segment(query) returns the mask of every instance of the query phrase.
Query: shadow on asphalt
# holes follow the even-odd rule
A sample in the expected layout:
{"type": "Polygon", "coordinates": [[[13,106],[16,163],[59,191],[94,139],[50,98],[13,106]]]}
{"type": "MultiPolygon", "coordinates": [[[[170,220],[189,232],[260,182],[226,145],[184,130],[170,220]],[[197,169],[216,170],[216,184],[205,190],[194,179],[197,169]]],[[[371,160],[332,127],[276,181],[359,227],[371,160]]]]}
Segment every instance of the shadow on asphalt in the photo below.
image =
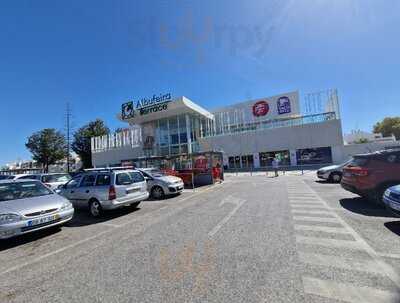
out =
{"type": "Polygon", "coordinates": [[[150,196],[147,200],[143,201],[146,203],[147,202],[158,202],[171,199],[175,197],[177,197],[181,195],[180,193],[176,194],[173,194],[165,196],[164,197],[164,198],[159,199],[155,199],[151,197],[150,196]]]}
{"type": "Polygon", "coordinates": [[[73,219],[64,225],[66,228],[71,227],[75,227],[86,226],[106,222],[113,219],[121,217],[140,210],[140,206],[135,208],[128,206],[122,207],[117,209],[104,211],[101,217],[97,218],[92,217],[89,212],[88,208],[75,208],[75,213],[73,219]]]}
{"type": "Polygon", "coordinates": [[[400,235],[400,221],[390,221],[392,222],[388,222],[384,223],[384,226],[392,232],[398,235],[399,237],[400,235]]]}
{"type": "Polygon", "coordinates": [[[315,180],[316,183],[323,184],[331,184],[329,185],[336,184],[340,184],[340,182],[333,182],[326,180],[315,180]]]}
{"type": "Polygon", "coordinates": [[[363,215],[367,216],[376,217],[384,217],[393,218],[394,216],[392,215],[382,206],[377,205],[372,202],[367,200],[367,199],[359,197],[354,197],[356,198],[349,198],[341,199],[340,202],[341,206],[346,209],[352,212],[363,215]]]}
{"type": "Polygon", "coordinates": [[[32,242],[36,241],[41,239],[55,234],[61,231],[61,227],[54,227],[42,230],[41,230],[12,238],[4,240],[0,240],[0,251],[8,250],[9,249],[32,242]]]}

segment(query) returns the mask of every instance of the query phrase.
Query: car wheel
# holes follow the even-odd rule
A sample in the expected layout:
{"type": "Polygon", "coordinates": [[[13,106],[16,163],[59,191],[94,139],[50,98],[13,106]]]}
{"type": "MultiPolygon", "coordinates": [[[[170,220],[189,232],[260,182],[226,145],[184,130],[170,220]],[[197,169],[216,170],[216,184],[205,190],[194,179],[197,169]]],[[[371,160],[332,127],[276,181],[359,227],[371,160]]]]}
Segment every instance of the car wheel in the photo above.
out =
{"type": "Polygon", "coordinates": [[[165,194],[163,189],[161,188],[163,187],[158,186],[154,186],[151,190],[151,196],[155,199],[160,199],[164,198],[165,194]]]}
{"type": "Polygon", "coordinates": [[[342,175],[338,173],[332,173],[330,176],[330,181],[336,183],[340,183],[342,178],[342,175]]]}
{"type": "Polygon", "coordinates": [[[100,217],[102,213],[102,208],[100,202],[96,200],[92,200],[89,204],[89,209],[91,216],[96,217],[100,217]]]}

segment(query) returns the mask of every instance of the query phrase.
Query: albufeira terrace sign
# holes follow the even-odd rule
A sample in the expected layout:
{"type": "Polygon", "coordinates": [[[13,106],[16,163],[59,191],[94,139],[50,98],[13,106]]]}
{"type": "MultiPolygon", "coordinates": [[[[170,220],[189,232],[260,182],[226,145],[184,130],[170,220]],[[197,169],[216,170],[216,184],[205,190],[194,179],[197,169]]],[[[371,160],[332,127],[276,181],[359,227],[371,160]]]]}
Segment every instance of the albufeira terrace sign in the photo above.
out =
{"type": "Polygon", "coordinates": [[[123,120],[135,117],[135,112],[137,111],[139,115],[144,115],[155,112],[163,111],[168,109],[168,103],[172,101],[171,93],[166,94],[161,94],[157,95],[155,94],[150,98],[143,98],[137,101],[130,101],[123,104],[122,103],[121,116],[123,120]]]}

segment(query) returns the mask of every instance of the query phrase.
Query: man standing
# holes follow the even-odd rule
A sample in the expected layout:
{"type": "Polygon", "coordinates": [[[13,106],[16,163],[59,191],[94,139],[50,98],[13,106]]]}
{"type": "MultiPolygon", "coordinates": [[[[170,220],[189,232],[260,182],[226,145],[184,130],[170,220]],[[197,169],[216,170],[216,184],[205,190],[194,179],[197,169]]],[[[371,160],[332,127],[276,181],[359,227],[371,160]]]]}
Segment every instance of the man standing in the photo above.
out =
{"type": "Polygon", "coordinates": [[[275,156],[272,162],[272,166],[274,170],[275,174],[275,177],[278,177],[279,176],[278,171],[279,165],[279,161],[275,156]]]}

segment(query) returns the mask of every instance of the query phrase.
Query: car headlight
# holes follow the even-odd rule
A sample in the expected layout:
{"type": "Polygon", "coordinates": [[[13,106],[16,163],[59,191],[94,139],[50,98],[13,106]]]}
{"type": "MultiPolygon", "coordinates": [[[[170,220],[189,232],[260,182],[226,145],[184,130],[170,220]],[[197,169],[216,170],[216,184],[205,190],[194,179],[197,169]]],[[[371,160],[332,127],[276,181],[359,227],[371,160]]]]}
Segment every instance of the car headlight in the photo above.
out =
{"type": "Polygon", "coordinates": [[[0,214],[0,225],[12,223],[17,222],[21,220],[21,217],[19,215],[13,214],[0,214]]]}
{"type": "Polygon", "coordinates": [[[61,207],[61,210],[63,210],[67,209],[72,208],[72,204],[68,201],[67,201],[63,202],[63,203],[61,207]]]}

